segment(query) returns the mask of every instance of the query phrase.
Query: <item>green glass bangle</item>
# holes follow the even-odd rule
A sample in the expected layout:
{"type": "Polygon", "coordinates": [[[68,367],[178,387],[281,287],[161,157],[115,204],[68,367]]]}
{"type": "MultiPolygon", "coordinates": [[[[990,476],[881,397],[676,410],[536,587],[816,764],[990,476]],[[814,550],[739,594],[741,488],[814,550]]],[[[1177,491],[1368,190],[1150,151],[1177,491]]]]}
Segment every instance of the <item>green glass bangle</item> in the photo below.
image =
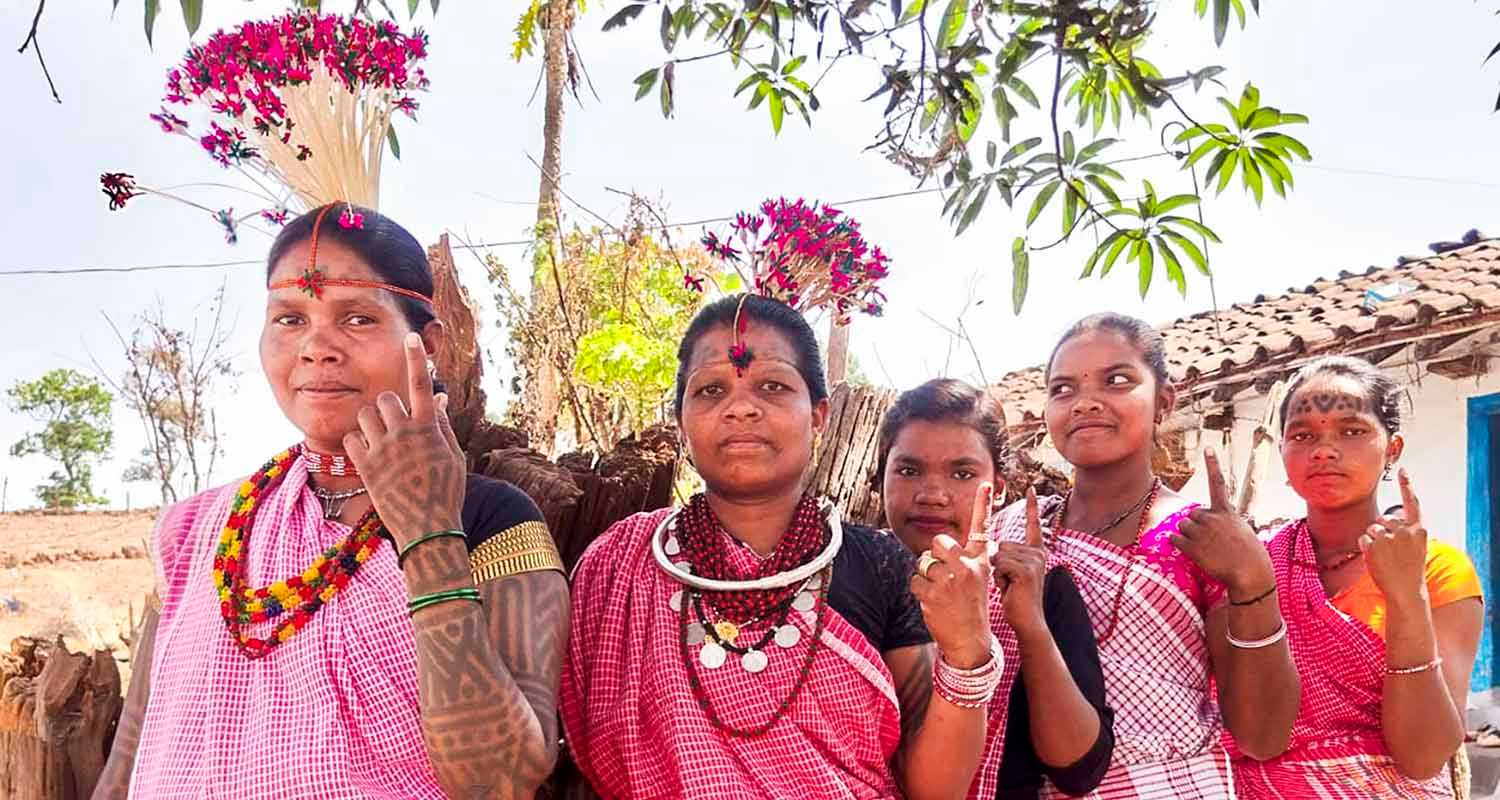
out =
{"type": "Polygon", "coordinates": [[[447,537],[455,537],[466,538],[466,534],[461,530],[441,530],[428,533],[418,537],[407,543],[401,548],[398,554],[398,566],[402,565],[408,554],[419,545],[438,538],[447,537]]]}
{"type": "Polygon", "coordinates": [[[416,612],[434,605],[454,600],[471,600],[477,603],[481,601],[481,596],[478,590],[472,587],[460,588],[440,591],[418,596],[410,600],[408,604],[409,615],[415,614],[416,612]]]}

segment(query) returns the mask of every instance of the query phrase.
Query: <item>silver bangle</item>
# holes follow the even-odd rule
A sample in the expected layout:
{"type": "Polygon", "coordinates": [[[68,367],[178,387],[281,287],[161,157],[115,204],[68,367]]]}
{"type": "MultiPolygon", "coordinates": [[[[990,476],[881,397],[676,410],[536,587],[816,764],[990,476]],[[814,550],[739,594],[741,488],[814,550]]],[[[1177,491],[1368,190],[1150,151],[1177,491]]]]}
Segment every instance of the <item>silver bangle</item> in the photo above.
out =
{"type": "Polygon", "coordinates": [[[1277,630],[1272,634],[1262,639],[1256,640],[1245,640],[1237,639],[1233,634],[1226,631],[1226,638],[1229,644],[1236,648],[1248,650],[1261,649],[1271,646],[1285,639],[1287,632],[1286,622],[1282,620],[1277,630]]]}
{"type": "Polygon", "coordinates": [[[955,705],[968,708],[978,707],[990,702],[1000,682],[1004,667],[1004,654],[997,639],[991,636],[990,659],[976,668],[963,669],[952,666],[940,654],[933,668],[933,683],[938,694],[955,705]]]}

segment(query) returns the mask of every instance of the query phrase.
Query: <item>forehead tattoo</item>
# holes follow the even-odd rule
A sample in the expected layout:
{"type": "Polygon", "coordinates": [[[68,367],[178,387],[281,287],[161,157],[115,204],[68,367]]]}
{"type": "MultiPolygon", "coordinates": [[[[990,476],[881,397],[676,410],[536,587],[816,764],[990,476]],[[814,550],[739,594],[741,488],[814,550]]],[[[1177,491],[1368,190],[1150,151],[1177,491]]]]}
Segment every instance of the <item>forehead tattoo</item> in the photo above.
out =
{"type": "Polygon", "coordinates": [[[1303,393],[1295,403],[1291,411],[1291,417],[1315,413],[1327,414],[1332,413],[1363,413],[1369,408],[1365,398],[1344,392],[1328,391],[1303,393]]]}

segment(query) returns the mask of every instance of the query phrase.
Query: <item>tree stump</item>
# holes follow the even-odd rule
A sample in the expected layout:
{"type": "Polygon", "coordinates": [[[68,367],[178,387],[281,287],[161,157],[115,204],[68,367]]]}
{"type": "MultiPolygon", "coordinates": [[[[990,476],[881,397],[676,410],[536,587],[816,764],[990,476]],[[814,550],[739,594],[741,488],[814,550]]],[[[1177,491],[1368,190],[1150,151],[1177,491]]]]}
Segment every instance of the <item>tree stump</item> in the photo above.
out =
{"type": "Polygon", "coordinates": [[[12,642],[10,654],[0,654],[0,800],[85,800],[91,795],[104,766],[111,735],[122,707],[121,678],[111,653],[73,654],[60,641],[49,643],[23,636],[12,642]]]}

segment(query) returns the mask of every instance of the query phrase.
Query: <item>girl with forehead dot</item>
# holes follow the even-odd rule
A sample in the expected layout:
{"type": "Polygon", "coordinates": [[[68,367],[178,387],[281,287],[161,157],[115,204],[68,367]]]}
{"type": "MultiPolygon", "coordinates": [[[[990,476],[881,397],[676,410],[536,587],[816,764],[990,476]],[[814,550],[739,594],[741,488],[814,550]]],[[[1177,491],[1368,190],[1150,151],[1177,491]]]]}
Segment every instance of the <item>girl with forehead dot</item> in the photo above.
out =
{"type": "Polygon", "coordinates": [[[1259,762],[1230,742],[1242,798],[1312,797],[1345,800],[1373,797],[1429,800],[1458,796],[1450,763],[1463,745],[1466,700],[1484,615],[1478,576],[1464,553],[1428,535],[1423,523],[1421,502],[1406,471],[1395,469],[1405,447],[1400,431],[1399,389],[1392,380],[1368,362],[1342,357],[1321,359],[1304,367],[1291,381],[1281,407],[1283,465],[1291,485],[1307,504],[1307,516],[1282,528],[1268,543],[1295,662],[1302,681],[1301,704],[1285,754],[1259,762]],[[1379,486],[1395,472],[1402,504],[1382,514],[1377,498],[1379,486]]]}
{"type": "Polygon", "coordinates": [[[341,203],[312,210],[283,228],[268,256],[268,296],[259,352],[267,383],[302,441],[274,457],[248,479],[201,493],[162,512],[153,539],[160,610],[147,613],[127,701],[96,798],[279,800],[283,798],[529,798],[551,770],[558,742],[555,702],[568,610],[566,584],[551,538],[534,504],[514,486],[468,473],[430,364],[446,344],[443,326],[433,315],[433,281],[422,246],[387,216],[341,203]]]}
{"type": "MultiPolygon", "coordinates": [[[[1213,452],[1205,454],[1212,500],[1204,507],[1172,492],[1150,468],[1157,430],[1176,403],[1160,333],[1141,320],[1107,312],[1082,319],[1065,332],[1046,364],[1044,418],[1050,441],[1075,470],[1069,494],[1038,504],[1039,536],[1031,535],[1027,503],[1019,502],[999,513],[995,526],[1002,547],[1038,537],[1051,562],[1067,567],[1080,591],[1096,637],[1107,697],[1114,711],[1112,763],[1091,797],[1107,800],[1180,798],[1226,800],[1235,796],[1229,756],[1221,740],[1227,726],[1251,757],[1271,758],[1284,750],[1298,699],[1298,683],[1285,638],[1270,561],[1253,531],[1231,507],[1213,452]]],[[[1048,786],[1043,796],[1060,796],[1058,789],[1048,786]]]]}
{"type": "Polygon", "coordinates": [[[638,514],[608,529],[582,556],[573,575],[573,631],[564,668],[561,700],[568,750],[595,791],[605,798],[963,798],[984,747],[986,709],[1004,663],[990,632],[986,601],[991,568],[981,543],[965,547],[951,534],[938,535],[920,564],[892,536],[841,521],[837,508],[804,493],[813,451],[828,416],[828,394],[815,335],[801,314],[774,299],[742,294],[710,303],[695,316],[680,344],[675,410],[688,457],[702,477],[705,489],[681,508],[638,514]]]}

